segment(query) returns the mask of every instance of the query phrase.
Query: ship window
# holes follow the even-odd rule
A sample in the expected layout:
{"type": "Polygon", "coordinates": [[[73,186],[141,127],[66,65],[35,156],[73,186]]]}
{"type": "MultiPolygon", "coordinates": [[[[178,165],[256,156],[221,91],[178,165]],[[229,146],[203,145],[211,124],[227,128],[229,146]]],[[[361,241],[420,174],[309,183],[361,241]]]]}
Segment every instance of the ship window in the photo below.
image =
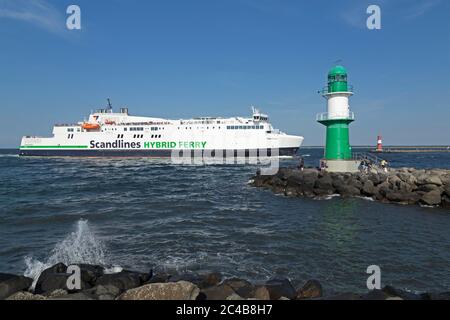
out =
{"type": "Polygon", "coordinates": [[[127,128],[125,126],[124,131],[127,131],[127,128]]]}
{"type": "Polygon", "coordinates": [[[159,138],[161,138],[161,135],[159,135],[159,138]]]}
{"type": "Polygon", "coordinates": [[[74,129],[72,128],[68,128],[67,131],[70,132],[74,132],[74,129]]]}
{"type": "Polygon", "coordinates": [[[239,126],[239,129],[243,129],[243,127],[241,126],[239,126]]]}

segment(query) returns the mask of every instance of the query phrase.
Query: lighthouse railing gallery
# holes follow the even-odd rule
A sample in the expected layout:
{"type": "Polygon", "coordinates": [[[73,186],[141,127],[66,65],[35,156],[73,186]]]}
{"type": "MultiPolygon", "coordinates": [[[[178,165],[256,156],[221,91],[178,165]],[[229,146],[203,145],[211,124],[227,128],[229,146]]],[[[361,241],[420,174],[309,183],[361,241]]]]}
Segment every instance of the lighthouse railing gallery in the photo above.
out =
{"type": "Polygon", "coordinates": [[[349,112],[349,114],[340,116],[341,115],[332,115],[330,116],[328,112],[324,112],[326,113],[321,113],[317,114],[316,119],[318,121],[337,120],[341,119],[344,120],[355,120],[355,116],[353,112],[349,112]]]}
{"type": "MultiPolygon", "coordinates": [[[[321,91],[320,89],[318,93],[323,94],[321,95],[326,95],[334,93],[338,93],[340,92],[331,91],[329,87],[330,86],[325,86],[321,91]]],[[[349,92],[354,93],[354,89],[353,85],[347,85],[347,90],[342,92],[349,92]]]]}

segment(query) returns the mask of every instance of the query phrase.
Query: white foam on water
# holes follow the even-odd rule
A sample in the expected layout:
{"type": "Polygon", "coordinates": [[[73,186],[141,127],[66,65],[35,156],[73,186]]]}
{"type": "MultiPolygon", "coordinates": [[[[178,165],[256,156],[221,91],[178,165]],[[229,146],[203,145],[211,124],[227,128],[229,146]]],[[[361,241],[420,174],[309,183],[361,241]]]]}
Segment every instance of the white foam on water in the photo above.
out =
{"type": "MultiPolygon", "coordinates": [[[[76,225],[76,230],[68,235],[63,241],[57,244],[51,252],[49,257],[43,262],[33,258],[34,257],[25,257],[26,268],[24,275],[34,279],[33,286],[34,287],[37,280],[42,271],[56,264],[61,262],[67,265],[74,264],[83,264],[106,265],[107,263],[104,246],[102,242],[98,239],[96,237],[94,233],[89,227],[87,220],[79,220],[76,225]]],[[[116,267],[108,271],[114,271],[116,267]]]]}
{"type": "Polygon", "coordinates": [[[422,204],[421,205],[420,203],[420,207],[425,208],[435,208],[439,206],[428,205],[422,204]]]}
{"type": "Polygon", "coordinates": [[[319,196],[312,198],[315,200],[330,200],[337,197],[340,197],[340,194],[333,194],[331,195],[323,196],[319,196]]]}
{"type": "Polygon", "coordinates": [[[6,158],[13,157],[17,158],[20,156],[17,154],[2,154],[1,156],[0,154],[0,158],[6,158]]]}
{"type": "Polygon", "coordinates": [[[371,201],[372,202],[376,201],[371,197],[359,196],[355,197],[363,200],[371,201]]]}

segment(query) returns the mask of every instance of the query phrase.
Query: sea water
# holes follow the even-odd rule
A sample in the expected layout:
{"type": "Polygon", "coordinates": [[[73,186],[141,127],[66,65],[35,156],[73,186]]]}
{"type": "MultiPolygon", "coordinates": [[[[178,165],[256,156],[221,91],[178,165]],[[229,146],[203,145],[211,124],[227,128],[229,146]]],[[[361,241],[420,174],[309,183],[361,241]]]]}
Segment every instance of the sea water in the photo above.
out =
{"type": "MultiPolygon", "coordinates": [[[[256,171],[258,165],[174,165],[169,160],[153,159],[22,158],[13,150],[2,150],[0,154],[0,271],[34,276],[47,267],[57,262],[103,264],[115,270],[123,268],[145,271],[151,269],[172,272],[199,272],[218,271],[229,277],[236,276],[255,281],[263,281],[273,277],[289,277],[297,286],[311,278],[321,281],[327,292],[366,292],[367,266],[375,264],[381,267],[382,284],[420,291],[446,291],[450,289],[450,212],[444,209],[379,203],[362,198],[349,199],[330,197],[319,200],[283,197],[247,184],[256,171]]],[[[384,154],[393,167],[450,168],[450,153],[384,154]]],[[[302,148],[300,154],[304,154],[307,166],[316,166],[324,150],[302,148]]],[[[281,166],[296,166],[298,159],[280,159],[281,166]]]]}

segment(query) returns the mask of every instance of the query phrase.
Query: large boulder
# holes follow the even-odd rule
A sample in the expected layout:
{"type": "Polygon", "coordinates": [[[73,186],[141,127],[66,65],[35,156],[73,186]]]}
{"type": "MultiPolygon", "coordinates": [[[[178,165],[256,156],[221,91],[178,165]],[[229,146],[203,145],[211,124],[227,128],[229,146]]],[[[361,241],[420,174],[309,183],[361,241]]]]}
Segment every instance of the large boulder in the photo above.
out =
{"type": "Polygon", "coordinates": [[[349,197],[360,196],[361,194],[361,189],[350,184],[343,184],[336,188],[338,193],[344,197],[349,197]]]}
{"type": "Polygon", "coordinates": [[[124,270],[114,274],[105,274],[98,278],[95,283],[96,286],[100,285],[107,286],[113,286],[117,288],[123,292],[123,291],[138,287],[146,282],[151,278],[152,272],[148,273],[149,274],[124,270]]]}
{"type": "MultiPolygon", "coordinates": [[[[62,263],[59,263],[41,272],[35,287],[35,293],[40,294],[48,294],[54,291],[59,289],[68,290],[67,285],[67,280],[72,274],[67,272],[68,267],[62,263]]],[[[77,265],[80,269],[81,283],[81,290],[71,290],[72,293],[77,291],[84,290],[91,288],[94,284],[96,279],[102,275],[104,271],[103,267],[99,266],[84,264],[79,264],[77,265]]]]}
{"type": "Polygon", "coordinates": [[[40,295],[36,295],[29,292],[24,292],[23,291],[15,293],[7,298],[5,299],[8,300],[46,300],[47,298],[47,297],[40,295]]]}
{"type": "Polygon", "coordinates": [[[425,184],[418,186],[415,190],[417,191],[428,192],[436,190],[441,190],[441,188],[435,184],[425,184]]]}
{"type": "MultiPolygon", "coordinates": [[[[201,289],[209,287],[216,285],[221,282],[222,277],[221,273],[213,272],[211,273],[204,274],[186,273],[177,275],[169,276],[167,281],[159,281],[162,282],[172,282],[185,281],[193,283],[201,289]]],[[[150,282],[155,283],[155,280],[150,282]]]]}
{"type": "Polygon", "coordinates": [[[95,296],[86,292],[79,292],[71,294],[70,294],[54,297],[49,300],[97,300],[95,296]]]}
{"type": "Polygon", "coordinates": [[[222,278],[222,276],[220,273],[216,272],[212,272],[203,275],[203,280],[199,287],[204,288],[205,288],[217,285],[221,282],[222,278]]]}
{"type": "Polygon", "coordinates": [[[31,286],[33,281],[32,279],[27,277],[8,274],[0,273],[0,301],[10,296],[15,293],[20,291],[24,291],[28,290],[31,286]]]}
{"type": "Polygon", "coordinates": [[[47,294],[52,292],[58,289],[62,289],[71,292],[75,292],[88,289],[92,287],[92,285],[82,280],[80,281],[81,287],[79,290],[69,290],[67,286],[68,280],[71,275],[64,273],[56,273],[54,274],[47,274],[45,278],[43,279],[40,278],[39,285],[37,284],[34,292],[37,294],[47,294]]]}
{"type": "Polygon", "coordinates": [[[235,292],[229,285],[223,283],[216,286],[209,287],[201,290],[201,294],[204,299],[209,300],[225,300],[235,292]]]}
{"type": "Polygon", "coordinates": [[[120,289],[114,286],[110,285],[98,285],[94,287],[88,290],[87,290],[83,292],[93,296],[94,296],[99,300],[113,300],[120,295],[121,291],[120,289]]]}
{"type": "Polygon", "coordinates": [[[440,186],[443,184],[442,181],[438,175],[430,175],[425,173],[420,175],[417,178],[417,184],[419,185],[430,184],[434,184],[438,186],[440,186]]]}
{"type": "Polygon", "coordinates": [[[417,194],[410,192],[393,191],[386,194],[386,199],[387,199],[392,202],[396,202],[404,204],[413,203],[415,203],[419,200],[419,196],[417,194]]]}
{"type": "Polygon", "coordinates": [[[315,188],[317,189],[326,190],[334,190],[333,185],[333,181],[330,175],[326,174],[316,180],[315,184],[315,188]]]}
{"type": "Polygon", "coordinates": [[[97,279],[97,278],[101,277],[104,273],[104,267],[96,265],[84,264],[77,264],[81,271],[81,279],[91,285],[93,285],[97,279]]]}
{"type": "Polygon", "coordinates": [[[367,196],[371,196],[375,195],[376,191],[376,189],[373,182],[374,181],[368,180],[364,183],[362,190],[362,193],[367,196]]]}
{"type": "Polygon", "coordinates": [[[402,181],[412,186],[416,184],[417,183],[417,179],[415,176],[408,172],[401,172],[397,173],[397,175],[402,181]]]}
{"type": "MultiPolygon", "coordinates": [[[[50,286],[50,282],[54,282],[53,278],[57,275],[64,274],[67,278],[67,266],[62,263],[58,263],[48,268],[41,272],[35,285],[34,292],[38,294],[47,292],[48,291],[53,291],[57,289],[66,289],[66,284],[64,281],[64,286],[60,286],[52,285],[50,286]],[[48,290],[48,287],[53,287],[53,290],[48,290]],[[44,283],[44,288],[42,287],[44,283]]],[[[58,284],[60,281],[58,278],[58,284]]]]}
{"type": "Polygon", "coordinates": [[[450,196],[444,195],[442,198],[442,207],[448,209],[450,209],[450,196]]]}
{"type": "Polygon", "coordinates": [[[380,184],[386,180],[387,176],[385,174],[379,173],[371,173],[370,175],[369,173],[368,179],[372,181],[374,184],[376,186],[380,184]]]}
{"type": "Polygon", "coordinates": [[[248,281],[236,278],[231,278],[233,279],[228,279],[223,282],[224,285],[228,285],[231,288],[240,296],[245,298],[249,298],[253,296],[254,289],[255,289],[253,285],[249,282],[248,281]]]}
{"type": "Polygon", "coordinates": [[[201,290],[195,285],[189,282],[183,281],[168,283],[158,283],[148,284],[141,287],[129,290],[119,296],[118,300],[196,300],[201,290]]]}
{"type": "Polygon", "coordinates": [[[265,286],[269,292],[270,298],[272,300],[277,300],[281,298],[281,297],[285,297],[289,299],[295,299],[297,295],[297,292],[288,279],[274,279],[266,282],[265,286]]]}
{"type": "Polygon", "coordinates": [[[427,205],[433,206],[435,205],[439,205],[441,202],[442,201],[441,194],[442,193],[440,189],[436,189],[436,190],[431,191],[424,194],[421,198],[421,202],[422,202],[427,205]]]}
{"type": "Polygon", "coordinates": [[[319,281],[315,280],[308,280],[302,288],[297,291],[297,295],[296,299],[307,299],[318,298],[322,297],[323,293],[322,287],[319,281]]]}
{"type": "Polygon", "coordinates": [[[428,296],[425,294],[418,294],[403,290],[399,289],[393,287],[388,285],[383,288],[382,291],[384,293],[388,296],[391,297],[399,297],[403,299],[404,300],[422,300],[427,299],[428,296]]]}
{"type": "Polygon", "coordinates": [[[377,193],[382,196],[385,197],[386,197],[386,195],[392,191],[391,186],[388,181],[385,181],[383,182],[377,186],[377,193]]]}
{"type": "Polygon", "coordinates": [[[253,296],[252,298],[256,300],[270,300],[270,293],[268,289],[264,286],[256,286],[253,292],[253,296]]]}
{"type": "Polygon", "coordinates": [[[450,183],[448,184],[446,184],[444,188],[444,191],[446,195],[450,197],[450,183]]]}
{"type": "Polygon", "coordinates": [[[444,174],[440,175],[440,178],[443,184],[448,185],[450,185],[450,170],[447,170],[448,173],[442,173],[444,174]]]}

